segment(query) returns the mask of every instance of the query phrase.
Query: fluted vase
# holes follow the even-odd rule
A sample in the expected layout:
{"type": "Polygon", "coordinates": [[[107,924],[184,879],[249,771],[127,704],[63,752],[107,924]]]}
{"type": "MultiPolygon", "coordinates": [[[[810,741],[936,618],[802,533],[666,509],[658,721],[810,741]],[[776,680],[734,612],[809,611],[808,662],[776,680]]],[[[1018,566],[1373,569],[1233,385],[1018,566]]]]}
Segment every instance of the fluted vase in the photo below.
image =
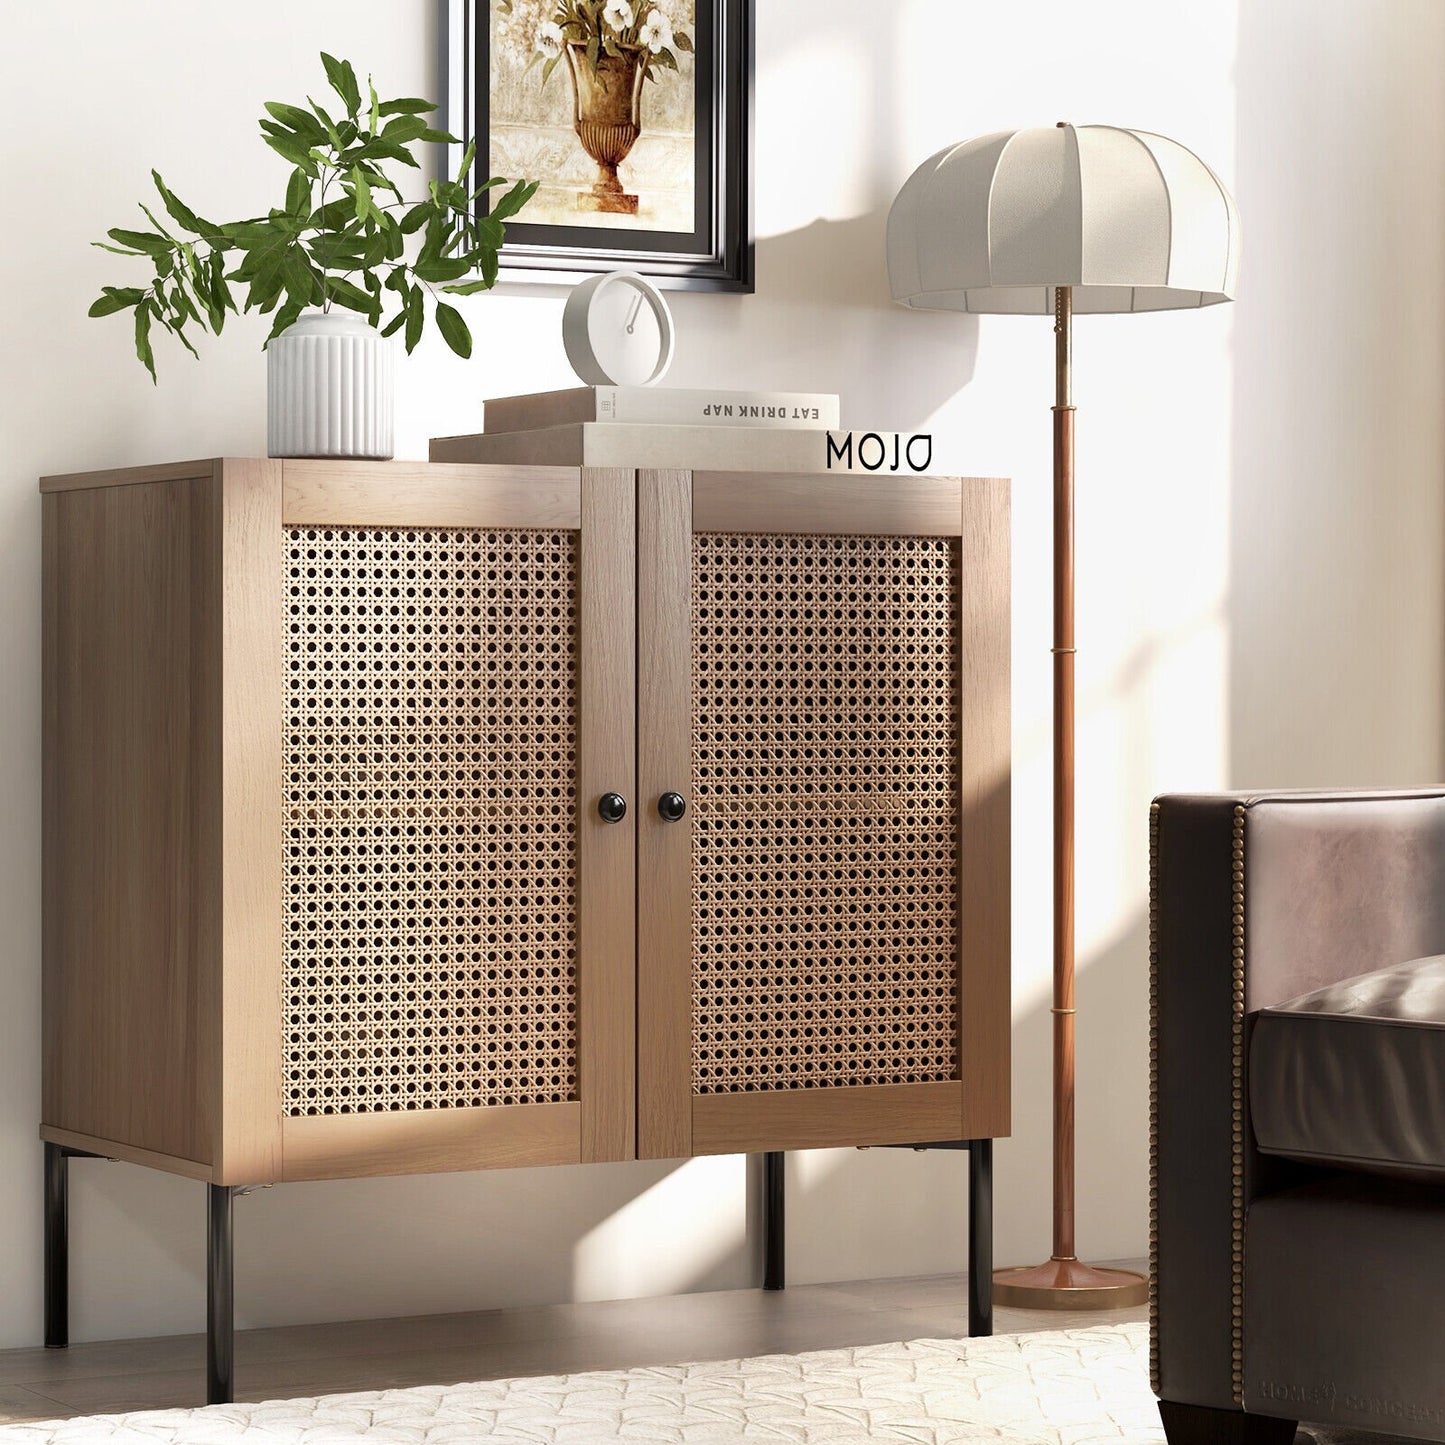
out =
{"type": "Polygon", "coordinates": [[[644,48],[637,45],[620,45],[618,55],[598,54],[595,64],[588,60],[585,46],[568,44],[566,53],[574,90],[574,126],[585,151],[598,165],[599,175],[590,192],[577,193],[580,208],[614,214],[637,214],[638,196],[626,192],[616,170],[630,152],[642,130],[642,92],[646,72],[644,48]]]}
{"type": "Polygon", "coordinates": [[[335,310],[306,312],[268,345],[268,455],[274,457],[314,457],[388,459],[394,454],[394,368],[392,343],[356,313],[335,310]]]}

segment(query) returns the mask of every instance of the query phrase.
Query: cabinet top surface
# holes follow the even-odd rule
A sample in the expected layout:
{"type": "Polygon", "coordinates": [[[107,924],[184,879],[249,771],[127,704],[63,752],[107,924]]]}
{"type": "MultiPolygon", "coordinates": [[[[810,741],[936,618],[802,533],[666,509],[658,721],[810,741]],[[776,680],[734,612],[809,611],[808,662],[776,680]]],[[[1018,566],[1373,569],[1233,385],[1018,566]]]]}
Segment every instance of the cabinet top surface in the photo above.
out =
{"type": "MultiPolygon", "coordinates": [[[[442,478],[486,480],[524,479],[534,482],[579,482],[584,469],[579,466],[509,462],[495,463],[407,460],[376,461],[347,459],[282,459],[214,457],[44,476],[39,479],[39,492],[49,493],[161,482],[209,481],[219,479],[228,467],[240,462],[253,467],[259,463],[274,466],[287,477],[315,481],[370,478],[398,485],[442,478]]],[[[781,484],[845,479],[884,485],[899,481],[942,480],[941,476],[926,477],[915,473],[858,473],[812,471],[768,473],[781,484]]],[[[693,474],[712,476],[732,475],[730,469],[696,468],[693,474]]],[[[966,482],[1007,480],[993,476],[947,478],[966,482]]]]}

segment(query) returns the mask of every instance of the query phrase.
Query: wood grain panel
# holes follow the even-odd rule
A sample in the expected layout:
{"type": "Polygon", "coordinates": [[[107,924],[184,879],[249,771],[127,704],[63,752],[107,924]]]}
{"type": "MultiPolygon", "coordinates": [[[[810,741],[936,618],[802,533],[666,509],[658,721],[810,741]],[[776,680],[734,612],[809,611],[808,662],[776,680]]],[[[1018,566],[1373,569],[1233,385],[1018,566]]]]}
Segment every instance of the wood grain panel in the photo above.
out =
{"type": "Polygon", "coordinates": [[[523,527],[575,529],[580,525],[580,470],[574,467],[529,467],[387,462],[287,460],[284,464],[284,523],[290,525],[402,526],[415,527],[523,527]]]}
{"type": "Polygon", "coordinates": [[[918,1143],[957,1139],[965,1086],[956,1081],[922,1084],[871,1086],[703,1095],[693,1098],[693,1151],[694,1155],[786,1150],[892,1143],[918,1143]]]}
{"type": "Polygon", "coordinates": [[[413,1112],[287,1117],[283,1125],[284,1180],[291,1181],[581,1163],[582,1105],[575,1103],[413,1112]]]}
{"type": "Polygon", "coordinates": [[[200,819],[197,845],[218,850],[223,884],[220,949],[223,960],[220,1000],[221,1064],[220,1149],[215,1161],[216,1183],[233,1184],[268,1182],[280,1177],[281,1065],[282,791],[282,463],[269,461],[224,461],[221,476],[221,658],[223,695],[221,725],[222,817],[200,819]]]}
{"type": "Polygon", "coordinates": [[[213,1169],[209,1164],[159,1153],[69,1130],[42,1125],[38,1133],[43,1140],[97,1155],[103,1158],[148,1167],[203,1182],[213,1182],[213,1169]]]}
{"type": "Polygon", "coordinates": [[[639,793],[638,843],[639,901],[637,972],[638,1003],[637,1154],[643,1158],[683,1158],[691,1152],[691,888],[692,884],[691,629],[692,486],[689,472],[640,472],[638,479],[638,771],[639,793]],[[657,800],[665,791],[679,791],[690,805],[683,819],[667,823],[658,815],[657,800]]]}
{"type": "Polygon", "coordinates": [[[636,500],[634,474],[619,470],[585,470],[582,475],[579,625],[580,652],[579,865],[579,1062],[582,1121],[581,1157],[587,1161],[632,1158],[636,1148],[635,1089],[636,1067],[636,848],[639,801],[636,790],[635,705],[636,500]],[[615,791],[628,800],[628,813],[620,823],[603,823],[597,813],[598,798],[615,791]]]}
{"type": "Polygon", "coordinates": [[[221,871],[214,840],[221,820],[219,481],[214,476],[65,490],[47,496],[45,511],[45,985],[43,1123],[207,1166],[213,1159],[220,1052],[217,995],[221,871]]]}
{"type": "Polygon", "coordinates": [[[961,507],[960,612],[960,730],[961,752],[959,942],[960,964],[960,1052],[964,1090],[963,1137],[1004,1137],[1010,1133],[1011,947],[1010,937],[1011,711],[1010,657],[1011,612],[1009,484],[1002,479],[969,479],[964,482],[961,507]]]}
{"type": "Polygon", "coordinates": [[[698,472],[694,476],[694,526],[698,532],[737,531],[768,533],[808,532],[832,534],[950,536],[960,533],[959,479],[942,477],[698,472]]]}
{"type": "Polygon", "coordinates": [[[92,489],[105,487],[180,481],[211,481],[220,462],[215,458],[165,464],[93,471],[42,477],[39,484],[41,493],[92,489]]]}

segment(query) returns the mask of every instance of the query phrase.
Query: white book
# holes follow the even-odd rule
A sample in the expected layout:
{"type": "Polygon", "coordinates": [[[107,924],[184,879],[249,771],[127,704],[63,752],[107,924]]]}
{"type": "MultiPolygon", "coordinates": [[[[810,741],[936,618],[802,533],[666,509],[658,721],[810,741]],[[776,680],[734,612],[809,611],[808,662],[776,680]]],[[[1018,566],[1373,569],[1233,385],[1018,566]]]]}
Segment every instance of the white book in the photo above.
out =
{"type": "Polygon", "coordinates": [[[837,429],[841,423],[838,394],[758,392],[631,386],[590,386],[558,391],[489,399],[484,405],[484,430],[488,433],[506,433],[579,423],[687,425],[757,428],[837,429]]]}
{"type": "Polygon", "coordinates": [[[526,432],[478,434],[431,439],[430,458],[434,462],[499,463],[644,469],[671,469],[750,472],[841,473],[892,476],[920,475],[930,472],[933,458],[932,434],[842,431],[587,423],[549,427],[526,432]]]}

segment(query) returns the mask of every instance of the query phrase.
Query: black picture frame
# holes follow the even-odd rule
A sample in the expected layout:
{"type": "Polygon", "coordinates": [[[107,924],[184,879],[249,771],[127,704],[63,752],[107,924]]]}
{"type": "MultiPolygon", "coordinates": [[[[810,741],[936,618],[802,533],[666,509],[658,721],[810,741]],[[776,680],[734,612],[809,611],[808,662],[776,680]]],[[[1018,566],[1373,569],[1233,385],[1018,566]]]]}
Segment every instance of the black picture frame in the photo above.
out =
{"type": "MultiPolygon", "coordinates": [[[[524,213],[507,224],[507,240],[500,257],[503,281],[569,282],[589,273],[624,269],[642,273],[662,288],[751,293],[754,289],[754,251],[752,229],[752,159],[754,44],[754,0],[697,0],[697,223],[693,233],[627,232],[609,227],[528,225],[524,213]]],[[[489,149],[489,0],[441,0],[443,110],[451,133],[476,144],[477,163],[485,167],[489,149]]],[[[449,156],[453,175],[460,160],[459,147],[449,156]]]]}

